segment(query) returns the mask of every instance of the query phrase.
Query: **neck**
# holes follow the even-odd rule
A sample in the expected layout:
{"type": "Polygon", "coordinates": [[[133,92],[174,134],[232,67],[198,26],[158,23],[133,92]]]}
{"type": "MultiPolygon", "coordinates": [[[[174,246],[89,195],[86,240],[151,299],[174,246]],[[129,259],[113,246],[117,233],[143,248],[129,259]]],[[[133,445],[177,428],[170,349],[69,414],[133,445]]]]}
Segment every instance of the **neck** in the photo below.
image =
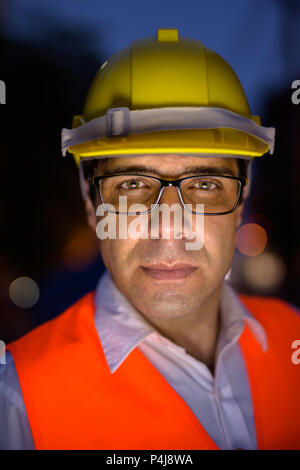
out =
{"type": "Polygon", "coordinates": [[[198,360],[206,364],[212,373],[214,373],[214,367],[216,347],[220,326],[220,307],[221,286],[218,291],[213,294],[198,310],[178,317],[169,318],[151,317],[151,320],[148,319],[152,324],[161,334],[186,350],[186,352],[198,360]]]}

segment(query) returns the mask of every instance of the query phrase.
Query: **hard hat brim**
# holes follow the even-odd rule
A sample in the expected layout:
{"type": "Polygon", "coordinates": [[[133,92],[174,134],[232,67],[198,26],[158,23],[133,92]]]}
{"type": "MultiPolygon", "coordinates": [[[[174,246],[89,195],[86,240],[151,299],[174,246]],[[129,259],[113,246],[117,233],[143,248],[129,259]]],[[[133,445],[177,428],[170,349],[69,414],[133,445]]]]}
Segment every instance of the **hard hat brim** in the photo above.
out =
{"type": "Polygon", "coordinates": [[[233,129],[223,128],[216,129],[192,129],[164,131],[108,138],[106,137],[68,147],[68,152],[74,155],[75,162],[79,166],[81,158],[101,157],[151,155],[178,154],[201,156],[213,154],[228,156],[235,155],[246,158],[252,158],[263,155],[269,151],[269,145],[260,139],[244,132],[233,129]]]}

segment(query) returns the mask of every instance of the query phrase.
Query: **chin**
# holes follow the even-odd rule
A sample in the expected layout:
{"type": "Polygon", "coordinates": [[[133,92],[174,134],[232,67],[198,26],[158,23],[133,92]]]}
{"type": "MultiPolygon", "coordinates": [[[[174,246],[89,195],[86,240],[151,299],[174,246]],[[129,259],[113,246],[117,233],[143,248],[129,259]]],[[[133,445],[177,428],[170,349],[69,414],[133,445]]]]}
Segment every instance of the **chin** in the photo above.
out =
{"type": "Polygon", "coordinates": [[[170,286],[166,289],[164,285],[163,289],[159,288],[153,291],[141,292],[140,295],[135,295],[135,307],[141,312],[149,317],[172,318],[182,316],[191,312],[200,307],[203,300],[202,299],[199,291],[195,296],[195,291],[193,293],[186,293],[176,288],[171,288],[170,286]]]}

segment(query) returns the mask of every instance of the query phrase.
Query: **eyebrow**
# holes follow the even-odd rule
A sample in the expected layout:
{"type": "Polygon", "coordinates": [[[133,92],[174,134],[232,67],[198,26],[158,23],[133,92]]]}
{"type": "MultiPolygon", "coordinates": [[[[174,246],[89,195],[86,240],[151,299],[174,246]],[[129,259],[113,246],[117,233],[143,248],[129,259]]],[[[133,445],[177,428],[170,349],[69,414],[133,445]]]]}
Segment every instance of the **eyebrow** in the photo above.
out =
{"type": "MultiPolygon", "coordinates": [[[[209,175],[207,174],[220,175],[237,176],[233,170],[226,166],[189,166],[182,172],[178,175],[171,175],[175,177],[182,175],[209,175]]],[[[167,175],[160,172],[157,169],[147,166],[130,165],[125,167],[119,168],[105,172],[102,176],[106,176],[127,174],[131,173],[142,174],[152,174],[162,178],[171,176],[169,174],[167,175]]]]}

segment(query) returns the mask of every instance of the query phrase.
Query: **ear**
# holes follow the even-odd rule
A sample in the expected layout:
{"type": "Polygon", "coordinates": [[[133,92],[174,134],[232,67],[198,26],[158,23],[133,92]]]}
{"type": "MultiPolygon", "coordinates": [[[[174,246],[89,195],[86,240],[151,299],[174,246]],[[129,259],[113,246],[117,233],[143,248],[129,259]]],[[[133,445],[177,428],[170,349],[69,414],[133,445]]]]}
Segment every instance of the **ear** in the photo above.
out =
{"type": "Polygon", "coordinates": [[[237,230],[242,223],[243,217],[243,215],[244,208],[245,202],[243,197],[242,201],[237,208],[237,228],[236,226],[237,230]]]}
{"type": "Polygon", "coordinates": [[[88,224],[94,232],[96,232],[96,228],[97,222],[94,205],[93,204],[89,196],[87,196],[85,202],[85,208],[88,224]]]}
{"type": "Polygon", "coordinates": [[[85,210],[88,224],[95,233],[96,231],[97,220],[96,217],[95,208],[90,198],[89,193],[89,186],[86,180],[85,179],[83,183],[85,187],[85,210]]]}

